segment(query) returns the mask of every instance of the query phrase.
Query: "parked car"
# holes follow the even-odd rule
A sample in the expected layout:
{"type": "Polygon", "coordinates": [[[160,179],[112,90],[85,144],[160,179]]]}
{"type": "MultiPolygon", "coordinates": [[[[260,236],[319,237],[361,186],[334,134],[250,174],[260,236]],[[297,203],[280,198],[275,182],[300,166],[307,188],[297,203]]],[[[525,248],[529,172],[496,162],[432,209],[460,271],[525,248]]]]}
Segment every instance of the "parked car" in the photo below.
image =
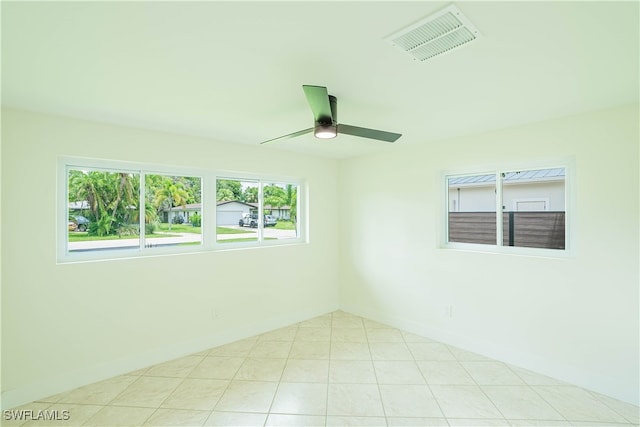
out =
{"type": "Polygon", "coordinates": [[[258,215],[256,214],[247,214],[245,213],[239,221],[239,225],[242,226],[248,226],[254,228],[258,227],[258,215]]]}
{"type": "Polygon", "coordinates": [[[270,215],[265,215],[264,218],[264,225],[265,227],[270,226],[275,226],[277,222],[277,220],[274,216],[270,215]]]}
{"type": "MultiPolygon", "coordinates": [[[[239,226],[248,226],[254,228],[258,226],[258,214],[247,214],[245,213],[239,221],[239,226]]],[[[275,217],[271,215],[265,215],[264,218],[263,223],[265,227],[270,226],[275,226],[277,221],[275,217]]]]}
{"type": "Polygon", "coordinates": [[[74,215],[69,217],[69,230],[71,231],[85,231],[89,228],[90,220],[83,216],[79,215],[74,215]],[[75,225],[75,229],[71,230],[71,224],[74,223],[75,225]]]}

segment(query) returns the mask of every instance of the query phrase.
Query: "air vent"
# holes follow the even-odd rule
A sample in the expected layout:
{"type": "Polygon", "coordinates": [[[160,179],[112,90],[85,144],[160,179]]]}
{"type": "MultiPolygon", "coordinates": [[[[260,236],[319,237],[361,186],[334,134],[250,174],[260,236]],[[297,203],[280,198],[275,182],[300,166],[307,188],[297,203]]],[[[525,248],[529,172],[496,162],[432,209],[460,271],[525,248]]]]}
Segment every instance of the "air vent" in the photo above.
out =
{"type": "Polygon", "coordinates": [[[447,53],[477,39],[481,34],[456,6],[450,5],[444,9],[386,38],[385,40],[410,55],[417,61],[424,61],[442,54],[447,53]]]}

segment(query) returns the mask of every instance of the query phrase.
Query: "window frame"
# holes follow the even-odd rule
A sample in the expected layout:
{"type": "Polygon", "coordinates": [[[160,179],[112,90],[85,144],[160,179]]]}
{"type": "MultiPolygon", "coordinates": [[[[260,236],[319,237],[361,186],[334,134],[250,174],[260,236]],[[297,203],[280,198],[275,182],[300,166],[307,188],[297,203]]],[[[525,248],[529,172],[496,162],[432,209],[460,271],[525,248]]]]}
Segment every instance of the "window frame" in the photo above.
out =
{"type": "MultiPolygon", "coordinates": [[[[173,255],[249,248],[268,247],[307,243],[308,211],[306,201],[308,192],[305,179],[273,175],[239,172],[227,172],[219,170],[102,159],[66,156],[60,156],[57,161],[56,198],[56,259],[58,264],[173,255]],[[68,179],[70,170],[93,170],[127,172],[139,174],[140,185],[139,222],[140,231],[138,247],[80,252],[68,252],[68,179]],[[296,184],[298,188],[298,238],[256,242],[245,242],[222,244],[216,243],[216,181],[218,177],[247,179],[267,182],[296,184]],[[146,247],[144,206],[147,175],[158,175],[196,177],[201,179],[201,213],[202,221],[200,245],[146,247]]],[[[260,212],[262,212],[262,203],[260,202],[260,212]]],[[[261,193],[258,200],[262,200],[261,193]]]]}
{"type": "Polygon", "coordinates": [[[570,258],[575,257],[575,250],[573,229],[575,222],[575,161],[572,157],[561,160],[514,164],[504,164],[475,168],[445,170],[441,172],[440,184],[442,199],[439,244],[439,249],[500,254],[530,256],[554,258],[570,258]],[[564,190],[565,210],[565,249],[538,248],[515,246],[506,246],[502,243],[504,235],[503,228],[503,213],[509,210],[503,208],[503,180],[502,174],[514,171],[527,171],[554,168],[563,168],[565,172],[564,190]],[[448,179],[455,177],[474,175],[495,175],[496,192],[495,203],[496,227],[496,244],[489,244],[458,242],[449,242],[449,192],[448,179]]]}
{"type": "MultiPolygon", "coordinates": [[[[296,244],[307,243],[307,235],[306,182],[300,179],[288,177],[261,174],[227,171],[217,171],[212,182],[213,188],[217,188],[217,179],[226,180],[249,181],[258,183],[258,226],[256,229],[258,236],[257,241],[235,242],[230,242],[224,243],[217,240],[217,231],[212,238],[212,247],[216,250],[245,249],[249,248],[278,246],[290,244],[296,244]],[[264,210],[263,187],[270,184],[294,184],[298,186],[297,195],[297,204],[298,220],[296,224],[297,238],[277,240],[264,240],[264,210]]],[[[217,228],[217,214],[214,220],[217,228]]],[[[216,205],[218,201],[213,201],[216,205]]]]}

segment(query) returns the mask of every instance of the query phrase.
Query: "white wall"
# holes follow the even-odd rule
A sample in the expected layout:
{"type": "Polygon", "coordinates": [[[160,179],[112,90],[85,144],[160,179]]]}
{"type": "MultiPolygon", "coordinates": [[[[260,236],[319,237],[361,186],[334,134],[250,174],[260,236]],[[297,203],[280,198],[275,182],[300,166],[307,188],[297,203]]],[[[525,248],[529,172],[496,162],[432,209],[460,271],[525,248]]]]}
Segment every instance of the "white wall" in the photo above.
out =
{"type": "Polygon", "coordinates": [[[306,156],[257,147],[229,145],[203,139],[165,134],[3,109],[2,126],[2,377],[3,407],[10,407],[108,377],[298,321],[338,308],[337,210],[327,210],[326,206],[337,206],[337,161],[306,156]],[[59,155],[78,156],[280,175],[306,178],[310,194],[309,214],[313,222],[309,245],[275,247],[73,264],[56,265],[55,223],[56,219],[56,164],[59,155]],[[217,311],[218,318],[213,320],[212,309],[217,311]]]}
{"type": "Polygon", "coordinates": [[[639,344],[638,110],[637,105],[445,141],[403,147],[399,140],[396,152],[345,161],[340,164],[341,250],[341,301],[343,309],[419,333],[638,404],[639,344]],[[445,202],[442,171],[482,170],[485,166],[518,167],[548,160],[555,166],[559,158],[575,159],[575,214],[572,234],[575,254],[564,259],[483,253],[439,249],[445,202]],[[445,316],[445,305],[453,306],[452,317],[445,316]],[[405,217],[397,212],[413,213],[405,217]]]}

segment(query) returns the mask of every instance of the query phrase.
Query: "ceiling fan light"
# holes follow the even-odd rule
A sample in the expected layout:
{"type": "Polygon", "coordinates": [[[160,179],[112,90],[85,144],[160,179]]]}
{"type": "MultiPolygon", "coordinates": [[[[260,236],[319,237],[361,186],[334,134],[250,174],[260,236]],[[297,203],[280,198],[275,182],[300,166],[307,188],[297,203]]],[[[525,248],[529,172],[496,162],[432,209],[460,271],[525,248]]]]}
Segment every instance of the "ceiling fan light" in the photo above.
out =
{"type": "Polygon", "coordinates": [[[314,137],[322,139],[329,139],[337,137],[337,127],[331,124],[327,125],[322,124],[318,124],[314,130],[314,137]]]}

